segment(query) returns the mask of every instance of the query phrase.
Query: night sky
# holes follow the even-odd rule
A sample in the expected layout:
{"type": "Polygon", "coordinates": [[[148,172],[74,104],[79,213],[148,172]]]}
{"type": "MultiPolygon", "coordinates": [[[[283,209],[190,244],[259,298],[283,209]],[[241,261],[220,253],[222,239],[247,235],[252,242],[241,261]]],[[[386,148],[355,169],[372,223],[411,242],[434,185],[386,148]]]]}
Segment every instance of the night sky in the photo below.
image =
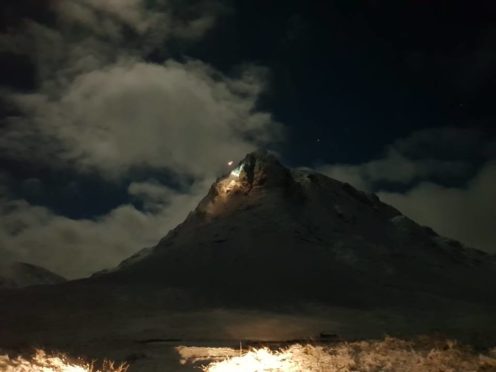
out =
{"type": "Polygon", "coordinates": [[[496,142],[494,93],[496,89],[496,4],[492,1],[345,1],[89,0],[4,0],[0,6],[0,253],[8,260],[19,260],[39,264],[68,277],[80,277],[115,264],[144,247],[153,245],[188,214],[231,160],[239,161],[248,151],[263,147],[277,152],[288,167],[309,167],[377,195],[418,222],[472,247],[496,254],[496,142]]]}

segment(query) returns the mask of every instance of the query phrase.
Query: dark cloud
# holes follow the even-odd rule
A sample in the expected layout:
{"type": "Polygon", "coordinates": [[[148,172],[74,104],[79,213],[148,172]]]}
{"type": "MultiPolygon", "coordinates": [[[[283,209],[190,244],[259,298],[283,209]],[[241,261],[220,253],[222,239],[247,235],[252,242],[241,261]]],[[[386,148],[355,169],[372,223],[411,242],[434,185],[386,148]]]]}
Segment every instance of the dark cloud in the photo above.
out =
{"type": "Polygon", "coordinates": [[[421,130],[414,132],[407,137],[396,140],[393,146],[400,152],[406,156],[413,159],[422,159],[431,158],[453,160],[479,160],[485,156],[484,151],[485,146],[489,146],[486,133],[479,130],[473,129],[442,127],[421,130]]]}
{"type": "Polygon", "coordinates": [[[361,189],[374,191],[379,183],[402,185],[409,185],[424,180],[438,180],[442,182],[464,181],[468,177],[472,176],[480,162],[486,158],[491,145],[490,139],[486,138],[482,132],[474,130],[445,127],[421,130],[413,133],[407,137],[398,139],[392,144],[386,147],[384,154],[380,157],[358,165],[350,164],[337,164],[320,166],[320,170],[330,176],[350,183],[361,189]]]}

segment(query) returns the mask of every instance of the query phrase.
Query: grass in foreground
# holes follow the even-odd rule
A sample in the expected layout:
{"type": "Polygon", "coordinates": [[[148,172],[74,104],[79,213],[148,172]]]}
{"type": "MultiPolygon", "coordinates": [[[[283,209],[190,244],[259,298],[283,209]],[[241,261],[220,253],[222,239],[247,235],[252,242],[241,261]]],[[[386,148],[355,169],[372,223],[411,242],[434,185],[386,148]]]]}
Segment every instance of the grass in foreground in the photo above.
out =
{"type": "Polygon", "coordinates": [[[438,372],[473,371],[496,371],[496,348],[489,350],[482,354],[475,352],[471,348],[450,340],[437,340],[425,337],[410,341],[389,337],[379,341],[368,341],[346,342],[329,345],[303,345],[297,344],[278,350],[272,350],[268,348],[251,349],[240,355],[239,350],[227,351],[224,347],[216,352],[215,348],[189,348],[181,347],[177,349],[182,358],[183,363],[204,363],[201,367],[204,372],[260,372],[264,371],[279,372],[323,371],[330,372],[339,371],[343,372],[360,371],[374,372],[398,371],[407,372],[412,371],[438,372]]]}
{"type": "Polygon", "coordinates": [[[126,372],[129,367],[125,364],[119,364],[109,361],[104,361],[101,366],[97,367],[94,363],[76,359],[72,359],[62,354],[56,355],[49,355],[41,350],[36,350],[32,356],[27,357],[23,356],[19,356],[12,358],[7,355],[0,355],[0,371],[5,372],[26,372],[30,371],[51,372],[126,372]]]}

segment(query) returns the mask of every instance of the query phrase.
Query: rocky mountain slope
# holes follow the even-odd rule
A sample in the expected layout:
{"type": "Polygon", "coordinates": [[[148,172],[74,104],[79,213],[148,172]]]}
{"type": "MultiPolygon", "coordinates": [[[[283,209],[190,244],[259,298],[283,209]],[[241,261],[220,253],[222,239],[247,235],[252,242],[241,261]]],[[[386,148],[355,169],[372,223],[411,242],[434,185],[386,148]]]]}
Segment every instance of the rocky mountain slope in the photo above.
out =
{"type": "Polygon", "coordinates": [[[218,179],[207,195],[181,225],[173,230],[153,248],[139,254],[116,271],[105,276],[102,280],[148,285],[172,286],[194,289],[211,297],[230,298],[247,302],[275,299],[307,300],[346,305],[383,305],[387,303],[399,304],[418,298],[439,297],[478,302],[492,301],[496,296],[495,286],[486,284],[494,281],[496,266],[486,253],[465,247],[454,241],[438,236],[432,229],[420,226],[394,208],[381,202],[375,195],[363,193],[346,184],[311,171],[286,169],[272,154],[264,152],[251,153],[229,174],[218,179]]]}

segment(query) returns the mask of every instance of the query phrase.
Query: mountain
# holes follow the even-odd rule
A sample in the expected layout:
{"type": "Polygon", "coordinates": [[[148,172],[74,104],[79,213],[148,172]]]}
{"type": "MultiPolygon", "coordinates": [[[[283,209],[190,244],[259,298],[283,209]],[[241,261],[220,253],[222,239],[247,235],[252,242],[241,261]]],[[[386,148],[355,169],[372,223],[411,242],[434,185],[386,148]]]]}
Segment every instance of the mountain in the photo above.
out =
{"type": "Polygon", "coordinates": [[[409,303],[414,298],[430,301],[433,296],[463,301],[483,302],[496,298],[495,285],[486,285],[495,281],[496,265],[487,253],[464,247],[460,243],[437,235],[432,229],[419,225],[373,195],[356,190],[351,186],[312,171],[286,169],[273,154],[261,151],[249,154],[235,169],[215,182],[206,196],[184,222],[174,229],[153,248],[141,252],[101,279],[126,283],[180,287],[194,290],[210,298],[229,299],[250,303],[273,300],[312,301],[344,305],[376,305],[409,303]]]}
{"type": "Polygon", "coordinates": [[[0,288],[21,288],[30,286],[58,284],[66,281],[64,278],[41,267],[27,263],[17,262],[8,264],[2,264],[0,267],[0,288]]]}
{"type": "Polygon", "coordinates": [[[496,342],[496,261],[494,257],[438,235],[432,229],[419,225],[373,195],[359,191],[349,185],[308,170],[288,169],[271,153],[260,151],[247,155],[233,170],[216,180],[204,198],[182,223],[168,233],[156,246],[142,250],[111,270],[101,272],[89,278],[54,285],[0,291],[0,348],[35,344],[97,358],[124,359],[128,356],[145,355],[135,370],[146,371],[147,362],[152,370],[183,370],[178,366],[163,369],[161,357],[177,363],[174,346],[186,343],[216,345],[242,340],[282,340],[313,337],[320,334],[336,334],[345,339],[367,339],[388,335],[403,336],[439,331],[463,341],[496,342]]]}

